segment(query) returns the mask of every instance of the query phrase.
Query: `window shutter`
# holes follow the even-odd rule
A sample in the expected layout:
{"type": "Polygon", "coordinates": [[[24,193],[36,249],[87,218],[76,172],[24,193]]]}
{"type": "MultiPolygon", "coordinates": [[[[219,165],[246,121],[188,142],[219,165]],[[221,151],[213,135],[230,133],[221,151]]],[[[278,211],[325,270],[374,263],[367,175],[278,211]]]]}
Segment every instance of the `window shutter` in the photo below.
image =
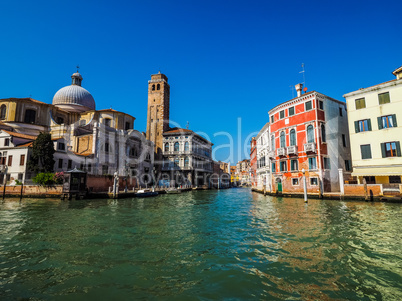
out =
{"type": "Polygon", "coordinates": [[[397,125],[396,114],[393,114],[392,117],[393,123],[393,127],[397,127],[397,125]]]}
{"type": "Polygon", "coordinates": [[[379,130],[383,129],[382,121],[382,117],[377,117],[378,124],[378,128],[379,130]]]}
{"type": "Polygon", "coordinates": [[[358,121],[356,121],[354,122],[355,126],[355,132],[358,133],[359,133],[359,126],[358,121]]]}
{"type": "Polygon", "coordinates": [[[396,148],[397,156],[400,157],[401,157],[401,154],[400,143],[401,142],[397,141],[394,143],[396,144],[396,148]]]}
{"type": "Polygon", "coordinates": [[[367,119],[368,129],[368,131],[372,131],[371,123],[371,119],[367,119]]]}
{"type": "Polygon", "coordinates": [[[382,157],[385,158],[386,156],[386,144],[385,143],[381,143],[381,147],[382,157]]]}

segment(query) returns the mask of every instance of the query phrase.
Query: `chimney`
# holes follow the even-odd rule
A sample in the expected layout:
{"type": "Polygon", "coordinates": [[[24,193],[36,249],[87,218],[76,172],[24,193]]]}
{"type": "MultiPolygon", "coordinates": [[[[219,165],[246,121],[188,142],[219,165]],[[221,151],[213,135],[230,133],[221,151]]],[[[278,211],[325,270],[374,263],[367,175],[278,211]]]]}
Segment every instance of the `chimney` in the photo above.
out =
{"type": "Polygon", "coordinates": [[[300,84],[295,85],[295,88],[297,92],[297,97],[300,97],[302,94],[303,84],[298,83],[300,84]]]}
{"type": "Polygon", "coordinates": [[[401,79],[402,79],[402,66],[396,69],[396,70],[392,72],[396,77],[398,80],[401,79]]]}

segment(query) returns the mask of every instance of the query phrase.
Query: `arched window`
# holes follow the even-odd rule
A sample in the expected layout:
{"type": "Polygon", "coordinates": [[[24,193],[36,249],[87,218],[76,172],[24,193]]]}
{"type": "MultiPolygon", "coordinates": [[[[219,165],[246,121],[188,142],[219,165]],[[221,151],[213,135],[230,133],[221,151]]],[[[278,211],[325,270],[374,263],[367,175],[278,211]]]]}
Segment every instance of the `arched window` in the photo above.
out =
{"type": "Polygon", "coordinates": [[[157,84],[157,90],[160,90],[160,84],[157,84]]]}
{"type": "Polygon", "coordinates": [[[152,91],[155,91],[155,84],[153,84],[152,87],[152,91]]]}
{"type": "Polygon", "coordinates": [[[312,125],[309,125],[307,128],[307,142],[309,143],[313,143],[314,141],[314,129],[312,125]]]}
{"type": "Polygon", "coordinates": [[[285,133],[283,130],[280,135],[280,146],[281,148],[286,147],[285,134],[285,133]]]}
{"type": "Polygon", "coordinates": [[[179,151],[179,144],[177,141],[174,145],[174,151],[177,152],[179,151]]]}
{"type": "Polygon", "coordinates": [[[2,120],[6,118],[6,105],[2,104],[4,105],[1,105],[0,114],[0,119],[2,119],[2,120]]]}
{"type": "Polygon", "coordinates": [[[187,167],[189,166],[189,157],[185,157],[184,162],[184,166],[187,167]]]}
{"type": "Polygon", "coordinates": [[[326,133],[325,126],[323,123],[321,126],[321,134],[322,142],[326,142],[326,133]]]}
{"type": "Polygon", "coordinates": [[[109,151],[109,143],[106,142],[104,146],[104,150],[107,154],[109,151]]]}
{"type": "Polygon", "coordinates": [[[150,154],[148,152],[145,157],[145,161],[150,162],[151,160],[150,154]]]}
{"type": "Polygon", "coordinates": [[[35,123],[36,115],[36,111],[31,109],[27,109],[25,112],[25,116],[24,121],[26,123],[31,123],[31,124],[35,123]]]}
{"type": "Polygon", "coordinates": [[[272,149],[271,148],[272,151],[275,150],[275,137],[273,134],[271,137],[271,147],[272,149]]]}
{"type": "Polygon", "coordinates": [[[189,142],[185,142],[184,147],[184,151],[189,151],[189,142]]]}
{"type": "Polygon", "coordinates": [[[165,143],[165,151],[169,151],[169,143],[165,143]]]}
{"type": "Polygon", "coordinates": [[[180,158],[176,157],[174,162],[175,164],[175,166],[179,166],[179,159],[180,158]]]}
{"type": "Polygon", "coordinates": [[[294,129],[293,128],[290,132],[289,137],[290,135],[290,144],[291,146],[295,146],[296,144],[296,133],[294,129]]]}

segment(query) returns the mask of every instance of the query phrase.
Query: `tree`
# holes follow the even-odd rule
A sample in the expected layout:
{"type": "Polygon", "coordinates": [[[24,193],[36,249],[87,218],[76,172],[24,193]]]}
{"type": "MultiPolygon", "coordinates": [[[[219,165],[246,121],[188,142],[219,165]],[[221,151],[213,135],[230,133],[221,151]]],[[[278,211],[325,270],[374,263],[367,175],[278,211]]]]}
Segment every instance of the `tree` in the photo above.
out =
{"type": "Polygon", "coordinates": [[[55,152],[53,143],[51,139],[51,135],[48,133],[40,133],[37,138],[33,143],[32,150],[32,154],[30,159],[27,164],[27,168],[31,171],[36,173],[41,172],[46,172],[44,173],[53,172],[55,162],[53,156],[55,152]]]}

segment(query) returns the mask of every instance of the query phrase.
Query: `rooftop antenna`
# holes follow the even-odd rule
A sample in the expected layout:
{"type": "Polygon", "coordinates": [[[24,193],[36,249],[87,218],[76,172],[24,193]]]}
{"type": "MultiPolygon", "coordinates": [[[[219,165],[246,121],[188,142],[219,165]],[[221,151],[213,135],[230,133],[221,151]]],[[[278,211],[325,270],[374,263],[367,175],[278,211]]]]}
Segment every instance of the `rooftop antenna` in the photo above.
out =
{"type": "Polygon", "coordinates": [[[302,63],[302,71],[298,72],[301,73],[303,73],[303,85],[306,86],[305,77],[305,72],[304,63],[302,63]]]}
{"type": "Polygon", "coordinates": [[[291,85],[289,86],[291,91],[292,91],[292,98],[294,98],[294,87],[295,86],[291,85]]]}
{"type": "Polygon", "coordinates": [[[186,129],[190,128],[189,127],[189,122],[187,120],[186,129]]]}

